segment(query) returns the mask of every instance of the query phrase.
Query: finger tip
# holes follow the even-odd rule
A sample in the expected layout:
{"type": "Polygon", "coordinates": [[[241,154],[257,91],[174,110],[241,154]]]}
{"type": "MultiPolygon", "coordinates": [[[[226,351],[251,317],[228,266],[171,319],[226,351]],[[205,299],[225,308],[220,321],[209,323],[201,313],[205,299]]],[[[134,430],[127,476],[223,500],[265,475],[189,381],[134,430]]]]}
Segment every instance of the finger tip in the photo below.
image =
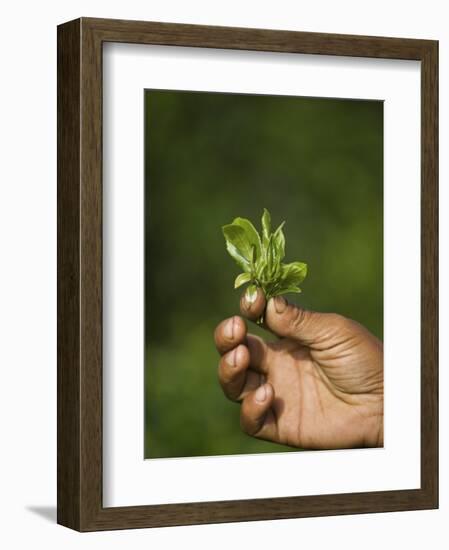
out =
{"type": "Polygon", "coordinates": [[[245,291],[242,295],[240,301],[240,308],[242,315],[249,319],[254,321],[259,318],[262,314],[265,308],[266,302],[265,296],[261,288],[258,288],[256,293],[254,295],[250,295],[245,291]]]}
{"type": "Polygon", "coordinates": [[[239,368],[245,367],[249,364],[250,358],[249,351],[247,347],[243,344],[239,344],[235,349],[235,357],[234,355],[235,366],[239,368]]]}
{"type": "Polygon", "coordinates": [[[269,406],[273,400],[274,394],[273,386],[269,383],[265,383],[258,387],[254,394],[254,398],[255,402],[258,406],[265,407],[269,406]]]}
{"type": "Polygon", "coordinates": [[[215,344],[218,350],[221,354],[229,350],[244,340],[246,336],[246,324],[243,318],[236,315],[224,320],[215,328],[214,335],[215,344]]]}
{"type": "Polygon", "coordinates": [[[270,324],[270,320],[274,322],[282,316],[285,312],[287,310],[288,304],[287,300],[282,296],[271,297],[267,304],[265,317],[267,324],[270,324]]]}
{"type": "Polygon", "coordinates": [[[271,401],[274,397],[274,389],[271,383],[267,382],[266,384],[265,382],[266,390],[267,400],[271,401]]]}
{"type": "Polygon", "coordinates": [[[233,340],[236,341],[240,341],[245,337],[246,333],[246,324],[243,318],[237,315],[232,318],[233,320],[234,327],[233,334],[233,340]]]}

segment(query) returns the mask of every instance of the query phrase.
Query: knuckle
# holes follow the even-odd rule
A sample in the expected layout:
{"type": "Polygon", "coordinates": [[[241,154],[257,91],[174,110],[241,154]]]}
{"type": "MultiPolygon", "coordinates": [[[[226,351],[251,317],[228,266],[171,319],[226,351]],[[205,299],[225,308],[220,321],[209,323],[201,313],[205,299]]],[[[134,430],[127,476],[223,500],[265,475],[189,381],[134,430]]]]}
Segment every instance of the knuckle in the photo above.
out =
{"type": "Polygon", "coordinates": [[[339,328],[340,329],[344,329],[349,330],[349,329],[353,328],[354,322],[350,319],[340,314],[336,313],[330,313],[327,318],[328,322],[334,326],[339,328]]]}
{"type": "Polygon", "coordinates": [[[343,315],[336,313],[329,313],[328,316],[328,320],[332,322],[334,324],[341,324],[345,322],[347,320],[346,319],[343,315]]]}
{"type": "Polygon", "coordinates": [[[289,305],[289,309],[288,316],[289,323],[293,329],[300,329],[305,325],[308,320],[308,312],[301,308],[295,306],[289,305]]]}

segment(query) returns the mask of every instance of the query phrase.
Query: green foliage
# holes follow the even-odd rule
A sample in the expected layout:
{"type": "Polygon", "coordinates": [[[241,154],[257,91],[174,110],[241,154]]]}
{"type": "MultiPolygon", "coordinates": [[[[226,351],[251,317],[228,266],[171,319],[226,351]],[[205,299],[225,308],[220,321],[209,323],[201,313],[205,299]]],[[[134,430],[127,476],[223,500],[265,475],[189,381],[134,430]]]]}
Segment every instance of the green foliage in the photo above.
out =
{"type": "Polygon", "coordinates": [[[281,262],[285,256],[285,237],[283,232],[284,222],[272,233],[271,228],[271,216],[268,210],[264,209],[261,221],[262,231],[261,237],[251,222],[244,218],[235,218],[232,223],[222,227],[227,249],[229,253],[244,272],[235,279],[234,288],[238,288],[244,284],[251,283],[247,291],[247,297],[250,302],[257,288],[262,288],[267,300],[272,297],[288,293],[301,293],[300,285],[307,275],[307,264],[300,262],[286,264],[281,262]]]}

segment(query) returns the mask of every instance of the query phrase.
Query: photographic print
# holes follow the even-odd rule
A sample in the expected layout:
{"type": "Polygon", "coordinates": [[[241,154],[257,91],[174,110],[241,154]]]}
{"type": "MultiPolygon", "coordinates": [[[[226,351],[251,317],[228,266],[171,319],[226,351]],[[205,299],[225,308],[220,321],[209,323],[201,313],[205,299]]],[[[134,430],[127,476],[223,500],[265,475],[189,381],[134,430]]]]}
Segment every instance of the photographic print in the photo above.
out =
{"type": "Polygon", "coordinates": [[[145,458],[161,458],[249,454],[383,446],[383,101],[158,90],[145,89],[145,458]]]}

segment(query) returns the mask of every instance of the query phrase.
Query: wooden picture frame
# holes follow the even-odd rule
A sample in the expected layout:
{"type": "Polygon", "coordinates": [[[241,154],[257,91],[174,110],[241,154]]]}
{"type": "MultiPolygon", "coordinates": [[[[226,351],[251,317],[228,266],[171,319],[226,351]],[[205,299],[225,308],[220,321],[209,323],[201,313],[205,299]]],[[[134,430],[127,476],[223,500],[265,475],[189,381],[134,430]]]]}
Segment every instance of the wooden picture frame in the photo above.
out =
{"type": "Polygon", "coordinates": [[[80,531],[87,531],[290,518],[437,508],[438,502],[438,227],[437,202],[438,164],[438,42],[429,40],[372,37],[240,28],[215,27],[149,22],[82,18],[58,26],[58,393],[58,523],[80,531]],[[104,42],[120,42],[227,49],[412,60],[421,61],[421,255],[421,489],[416,489],[243,500],[105,508],[102,501],[102,46],[104,42]]]}

